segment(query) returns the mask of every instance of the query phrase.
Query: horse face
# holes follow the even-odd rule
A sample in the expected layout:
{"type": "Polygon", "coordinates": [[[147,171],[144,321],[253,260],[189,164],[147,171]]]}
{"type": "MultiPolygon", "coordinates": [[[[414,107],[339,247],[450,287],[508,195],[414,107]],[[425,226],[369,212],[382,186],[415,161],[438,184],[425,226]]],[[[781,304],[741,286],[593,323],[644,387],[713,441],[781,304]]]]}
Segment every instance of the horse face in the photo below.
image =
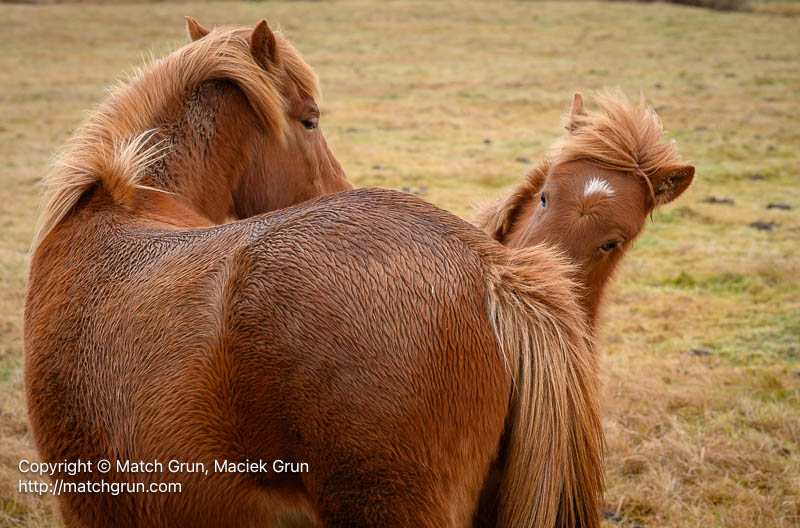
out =
{"type": "Polygon", "coordinates": [[[643,229],[646,218],[655,207],[673,200],[687,188],[693,179],[694,167],[687,165],[672,166],[661,170],[650,179],[654,190],[653,196],[644,180],[629,173],[604,169],[585,161],[572,161],[551,168],[541,186],[520,216],[520,220],[509,233],[505,243],[512,248],[547,243],[561,247],[578,267],[583,284],[587,286],[590,310],[594,311],[603,287],[624,253],[643,229]]]}
{"type": "Polygon", "coordinates": [[[547,242],[561,247],[580,268],[586,282],[591,283],[593,277],[606,276],[642,229],[649,210],[649,192],[644,182],[624,173],[599,168],[587,162],[578,161],[557,165],[550,170],[540,190],[529,204],[529,220],[509,235],[508,244],[513,247],[526,246],[547,242]]]}

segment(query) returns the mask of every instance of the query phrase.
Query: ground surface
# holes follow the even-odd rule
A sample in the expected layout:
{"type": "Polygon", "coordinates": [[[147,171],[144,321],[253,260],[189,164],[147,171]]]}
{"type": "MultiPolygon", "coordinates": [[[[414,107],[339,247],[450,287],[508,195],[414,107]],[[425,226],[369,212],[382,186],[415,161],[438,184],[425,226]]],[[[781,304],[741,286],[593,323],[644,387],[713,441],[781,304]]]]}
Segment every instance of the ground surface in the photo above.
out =
{"type": "Polygon", "coordinates": [[[684,157],[697,163],[696,183],[678,202],[659,211],[627,259],[610,294],[603,335],[607,452],[607,509],[618,514],[609,524],[675,527],[787,527],[800,525],[800,132],[800,59],[799,18],[767,13],[723,13],[663,4],[579,3],[412,3],[401,1],[374,6],[357,2],[293,3],[3,6],[0,40],[0,291],[0,526],[57,526],[52,501],[17,492],[19,459],[35,456],[26,419],[22,383],[22,312],[28,248],[37,211],[37,183],[52,153],[104,92],[104,87],[140,62],[142,51],[159,55],[185,41],[182,16],[190,13],[205,24],[252,25],[263,16],[281,26],[318,72],[325,91],[323,131],[355,184],[405,188],[444,208],[471,219],[475,204],[493,198],[515,182],[560,132],[558,121],[574,90],[582,90],[592,108],[592,90],[617,85],[635,97],[641,90],[656,107],[684,157]],[[753,220],[779,224],[768,232],[747,226],[753,220]],[[709,197],[734,200],[734,205],[703,203],[709,197]],[[771,202],[788,203],[790,210],[766,209],[771,202]]]}

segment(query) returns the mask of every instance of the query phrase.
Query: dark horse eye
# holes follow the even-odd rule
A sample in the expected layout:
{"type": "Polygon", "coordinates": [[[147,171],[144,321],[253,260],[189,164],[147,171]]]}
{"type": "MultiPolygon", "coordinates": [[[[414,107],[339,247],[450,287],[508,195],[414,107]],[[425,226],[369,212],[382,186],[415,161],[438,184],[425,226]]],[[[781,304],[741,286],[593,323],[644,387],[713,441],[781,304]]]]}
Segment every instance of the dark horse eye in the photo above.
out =
{"type": "Polygon", "coordinates": [[[546,207],[546,200],[545,195],[542,191],[541,196],[541,203],[542,207],[546,207]]]}
{"type": "Polygon", "coordinates": [[[308,130],[312,130],[317,127],[317,122],[314,120],[304,120],[300,123],[308,130]]]}
{"type": "Polygon", "coordinates": [[[605,252],[611,251],[613,249],[617,246],[617,242],[610,242],[601,246],[600,245],[600,249],[605,252]]]}

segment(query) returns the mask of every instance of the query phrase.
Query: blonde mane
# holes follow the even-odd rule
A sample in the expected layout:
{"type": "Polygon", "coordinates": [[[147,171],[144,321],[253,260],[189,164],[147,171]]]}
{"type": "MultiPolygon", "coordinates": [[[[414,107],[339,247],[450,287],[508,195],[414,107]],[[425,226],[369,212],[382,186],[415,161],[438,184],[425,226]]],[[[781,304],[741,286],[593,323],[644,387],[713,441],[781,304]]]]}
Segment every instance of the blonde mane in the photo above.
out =
{"type": "MultiPolygon", "coordinates": [[[[82,195],[96,183],[101,183],[117,202],[125,203],[137,188],[148,188],[140,184],[146,169],[160,158],[164,149],[152,139],[168,106],[181,100],[205,81],[226,79],[235,83],[248,99],[260,121],[283,141],[286,127],[286,102],[282,94],[280,75],[265,70],[252,57],[249,46],[250,31],[245,29],[216,28],[207,35],[138,70],[127,83],[120,83],[111,89],[109,96],[83,123],[57,154],[51,170],[43,179],[44,204],[32,245],[32,252],[57,224],[71,211],[82,195]]],[[[319,99],[318,78],[290,43],[280,34],[276,33],[281,68],[295,84],[302,94],[319,99]]]]}
{"type": "Polygon", "coordinates": [[[597,93],[596,100],[603,112],[566,113],[562,121],[567,131],[544,155],[540,164],[530,171],[522,183],[514,187],[510,193],[493,205],[478,213],[477,224],[499,241],[509,231],[519,212],[532,196],[540,191],[551,168],[560,164],[573,161],[586,161],[599,167],[632,174],[644,180],[654,200],[655,190],[652,184],[653,176],[661,169],[681,163],[674,140],[664,142],[664,132],[659,118],[654,109],[641,98],[635,107],[619,89],[597,93]]]}

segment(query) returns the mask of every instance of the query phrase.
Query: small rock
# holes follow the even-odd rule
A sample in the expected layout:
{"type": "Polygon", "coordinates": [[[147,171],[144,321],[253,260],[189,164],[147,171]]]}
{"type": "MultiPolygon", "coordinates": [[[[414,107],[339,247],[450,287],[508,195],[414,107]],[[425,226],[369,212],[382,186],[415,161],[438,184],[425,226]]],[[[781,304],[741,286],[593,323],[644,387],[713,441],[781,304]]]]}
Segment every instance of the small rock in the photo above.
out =
{"type": "Polygon", "coordinates": [[[761,230],[770,231],[781,225],[773,221],[767,222],[759,221],[755,221],[748,224],[748,226],[756,229],[761,230]]]}
{"type": "Polygon", "coordinates": [[[372,168],[374,170],[383,170],[387,169],[387,167],[380,165],[373,165],[372,168]]]}
{"type": "Polygon", "coordinates": [[[709,127],[704,125],[699,125],[694,127],[694,130],[698,131],[702,131],[709,130],[709,127]]]}
{"type": "Polygon", "coordinates": [[[767,146],[767,151],[769,151],[771,152],[776,150],[776,147],[772,145],[768,145],[770,146],[767,146]]]}
{"type": "Polygon", "coordinates": [[[690,356],[699,357],[703,357],[712,355],[710,351],[705,349],[694,348],[689,350],[686,354],[690,356]]]}
{"type": "Polygon", "coordinates": [[[492,143],[492,140],[488,138],[485,138],[483,141],[484,144],[488,145],[492,143]]]}
{"type": "Polygon", "coordinates": [[[659,82],[655,82],[657,83],[654,83],[654,87],[658,89],[664,88],[663,87],[663,83],[659,82]]]}
{"type": "Polygon", "coordinates": [[[725,75],[726,78],[733,78],[737,77],[737,74],[732,72],[726,72],[725,75]]]}
{"type": "Polygon", "coordinates": [[[736,204],[732,199],[724,198],[722,199],[711,196],[700,201],[703,203],[715,204],[730,205],[732,206],[736,204]]]}
{"type": "Polygon", "coordinates": [[[787,204],[783,203],[770,203],[767,205],[767,209],[773,209],[790,210],[791,206],[787,204]]]}
{"type": "Polygon", "coordinates": [[[402,186],[401,191],[407,193],[412,193],[411,188],[407,187],[403,187],[402,186]]]}
{"type": "Polygon", "coordinates": [[[515,158],[515,161],[520,163],[524,163],[526,164],[531,163],[531,160],[529,158],[525,157],[519,157],[515,158]]]}
{"type": "Polygon", "coordinates": [[[745,177],[752,180],[764,180],[764,176],[762,174],[758,173],[753,173],[749,174],[746,174],[745,177]]]}

